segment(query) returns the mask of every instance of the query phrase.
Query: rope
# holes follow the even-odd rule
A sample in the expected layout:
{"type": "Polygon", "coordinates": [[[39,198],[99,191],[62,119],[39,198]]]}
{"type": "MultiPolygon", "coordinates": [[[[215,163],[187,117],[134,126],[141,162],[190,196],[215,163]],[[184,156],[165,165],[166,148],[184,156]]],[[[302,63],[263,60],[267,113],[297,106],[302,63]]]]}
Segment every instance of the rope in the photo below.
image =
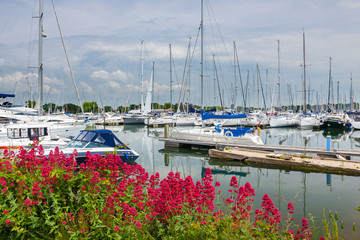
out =
{"type": "Polygon", "coordinates": [[[72,70],[68,56],[64,41],[60,26],[56,11],[54,4],[54,1],[52,0],[52,4],[54,12],[56,18],[57,24],[59,31],[62,42],[62,43],[66,57],[67,62],[69,67],[70,73],[74,86],[78,100],[82,113],[84,113],[83,107],[81,102],[80,98],[75,81],[72,70]]]}

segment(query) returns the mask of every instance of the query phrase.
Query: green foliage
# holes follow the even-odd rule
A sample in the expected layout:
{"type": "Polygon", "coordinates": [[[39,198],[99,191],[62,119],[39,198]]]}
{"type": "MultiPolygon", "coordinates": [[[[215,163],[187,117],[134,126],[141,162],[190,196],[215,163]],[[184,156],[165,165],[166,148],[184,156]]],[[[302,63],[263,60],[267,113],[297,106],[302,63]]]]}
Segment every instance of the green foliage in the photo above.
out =
{"type": "Polygon", "coordinates": [[[80,107],[76,105],[71,103],[66,103],[68,104],[64,104],[63,107],[65,112],[70,113],[76,114],[77,113],[81,113],[81,109],[80,107]]]}
{"type": "MultiPolygon", "coordinates": [[[[86,166],[75,167],[73,158],[63,156],[58,148],[47,158],[42,155],[43,149],[35,144],[31,150],[20,149],[17,158],[5,151],[0,161],[0,218],[0,236],[5,236],[10,239],[225,239],[310,239],[317,235],[313,235],[314,228],[309,227],[306,218],[302,220],[301,230],[294,233],[289,229],[300,228],[292,223],[293,205],[289,203],[287,220],[281,225],[281,214],[274,206],[268,195],[264,195],[261,209],[252,210],[254,190],[248,182],[239,188],[236,177],[232,178],[229,191],[231,196],[225,196],[215,189],[220,186],[220,182],[213,183],[211,170],[207,169],[204,178],[195,184],[191,178],[181,179],[180,174],[172,172],[161,181],[158,173],[151,176],[139,165],[123,164],[119,157],[109,153],[105,157],[88,155],[86,166]],[[225,213],[220,210],[220,204],[224,207],[225,213]],[[215,210],[214,201],[218,207],[218,211],[215,210]],[[222,204],[219,199],[225,199],[222,204]]],[[[337,213],[333,216],[329,211],[329,222],[324,216],[323,227],[325,239],[338,239],[337,213]]]]}
{"type": "Polygon", "coordinates": [[[112,112],[113,110],[114,109],[110,106],[105,106],[104,109],[105,112],[112,112]]]}
{"type": "Polygon", "coordinates": [[[30,108],[34,108],[36,104],[36,101],[32,101],[28,100],[29,101],[25,101],[25,106],[30,108]]]}
{"type": "Polygon", "coordinates": [[[44,111],[47,112],[55,112],[57,108],[57,107],[55,103],[46,103],[48,104],[44,104],[43,107],[44,111]]]}
{"type": "Polygon", "coordinates": [[[98,107],[97,102],[84,102],[83,105],[84,112],[94,112],[92,113],[98,112],[99,108],[98,107]]]}

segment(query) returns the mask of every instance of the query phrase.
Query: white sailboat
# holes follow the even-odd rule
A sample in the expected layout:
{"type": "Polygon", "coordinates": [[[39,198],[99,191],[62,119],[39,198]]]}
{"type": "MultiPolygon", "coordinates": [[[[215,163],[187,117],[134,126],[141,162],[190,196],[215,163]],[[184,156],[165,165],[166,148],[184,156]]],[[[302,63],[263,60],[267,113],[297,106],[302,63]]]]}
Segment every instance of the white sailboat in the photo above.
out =
{"type": "MultiPolygon", "coordinates": [[[[140,95],[141,101],[141,110],[139,111],[130,111],[129,114],[125,115],[123,118],[125,124],[138,124],[142,125],[146,123],[145,122],[149,117],[149,115],[148,115],[151,111],[152,96],[153,88],[153,72],[150,79],[150,80],[146,101],[144,106],[143,95],[143,65],[144,59],[143,54],[144,48],[143,41],[141,41],[141,47],[142,45],[141,52],[141,97],[140,95]]],[[[154,68],[153,71],[154,73],[154,68]]]]}
{"type": "Polygon", "coordinates": [[[319,122],[319,121],[315,115],[311,114],[307,114],[307,110],[306,93],[306,73],[305,54],[305,34],[303,31],[303,100],[304,98],[303,112],[304,114],[300,116],[298,121],[297,123],[299,128],[312,128],[320,123],[319,122]]]}
{"type": "MultiPolygon", "coordinates": [[[[259,134],[254,134],[254,129],[244,128],[238,128],[234,129],[228,128],[221,128],[217,126],[214,128],[204,127],[189,129],[184,129],[174,128],[169,132],[171,137],[177,139],[181,139],[191,141],[200,141],[217,143],[240,144],[240,145],[245,144],[251,145],[252,144],[263,144],[259,134]]],[[[212,118],[216,119],[215,115],[210,115],[205,114],[204,110],[204,86],[203,75],[204,77],[203,68],[203,26],[204,28],[203,19],[203,0],[201,0],[201,21],[200,25],[201,35],[201,71],[200,75],[201,79],[201,96],[202,118],[202,123],[204,124],[203,120],[212,118]]],[[[238,116],[231,115],[229,118],[238,118],[238,116]]],[[[222,114],[220,118],[224,118],[222,114]]]]}

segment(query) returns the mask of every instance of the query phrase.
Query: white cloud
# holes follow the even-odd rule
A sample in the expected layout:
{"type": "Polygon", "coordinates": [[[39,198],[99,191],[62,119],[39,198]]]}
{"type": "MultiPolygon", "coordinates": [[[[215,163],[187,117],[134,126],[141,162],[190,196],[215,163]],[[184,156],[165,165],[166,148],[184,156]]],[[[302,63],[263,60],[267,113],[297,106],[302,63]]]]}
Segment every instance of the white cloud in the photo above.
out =
{"type": "Polygon", "coordinates": [[[97,79],[111,81],[109,82],[113,82],[116,80],[122,82],[126,82],[133,78],[133,76],[120,70],[117,70],[112,72],[108,72],[104,70],[100,70],[92,73],[90,76],[92,79],[97,80],[97,79]]]}

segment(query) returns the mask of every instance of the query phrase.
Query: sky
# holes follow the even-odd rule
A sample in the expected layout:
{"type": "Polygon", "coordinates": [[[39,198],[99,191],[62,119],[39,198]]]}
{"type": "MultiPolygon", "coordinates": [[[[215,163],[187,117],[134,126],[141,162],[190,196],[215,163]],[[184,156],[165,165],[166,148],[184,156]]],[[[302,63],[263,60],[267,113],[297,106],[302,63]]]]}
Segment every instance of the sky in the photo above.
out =
{"type": "MultiPolygon", "coordinates": [[[[356,0],[305,0],[301,1],[287,0],[260,0],[256,1],[234,0],[204,0],[204,106],[243,104],[243,91],[246,96],[247,106],[272,106],[303,103],[303,32],[305,36],[305,58],[308,101],[312,104],[328,102],[330,59],[332,82],[331,98],[333,102],[349,102],[351,81],[354,89],[354,101],[360,101],[360,27],[360,2],[356,0]],[[234,41],[237,59],[234,64],[234,41]],[[241,91],[240,74],[243,87],[241,91]]],[[[143,63],[143,93],[145,98],[152,73],[154,71],[154,84],[153,101],[158,103],[186,101],[201,105],[200,50],[199,28],[201,20],[201,2],[192,0],[134,0],[130,1],[116,0],[97,1],[93,0],[53,0],[81,102],[96,101],[101,106],[115,107],[141,103],[141,67],[143,63]],[[141,61],[141,40],[144,44],[144,57],[141,61]],[[171,72],[169,43],[172,51],[171,72]],[[185,94],[180,94],[180,89],[186,89],[185,94]],[[191,58],[187,57],[189,48],[191,58]]],[[[22,104],[27,100],[38,98],[38,17],[38,0],[0,0],[0,93],[16,93],[15,104],[22,104]]],[[[43,39],[44,101],[61,105],[65,103],[78,103],[59,32],[51,0],[44,0],[44,31],[48,37],[43,39]]]]}

